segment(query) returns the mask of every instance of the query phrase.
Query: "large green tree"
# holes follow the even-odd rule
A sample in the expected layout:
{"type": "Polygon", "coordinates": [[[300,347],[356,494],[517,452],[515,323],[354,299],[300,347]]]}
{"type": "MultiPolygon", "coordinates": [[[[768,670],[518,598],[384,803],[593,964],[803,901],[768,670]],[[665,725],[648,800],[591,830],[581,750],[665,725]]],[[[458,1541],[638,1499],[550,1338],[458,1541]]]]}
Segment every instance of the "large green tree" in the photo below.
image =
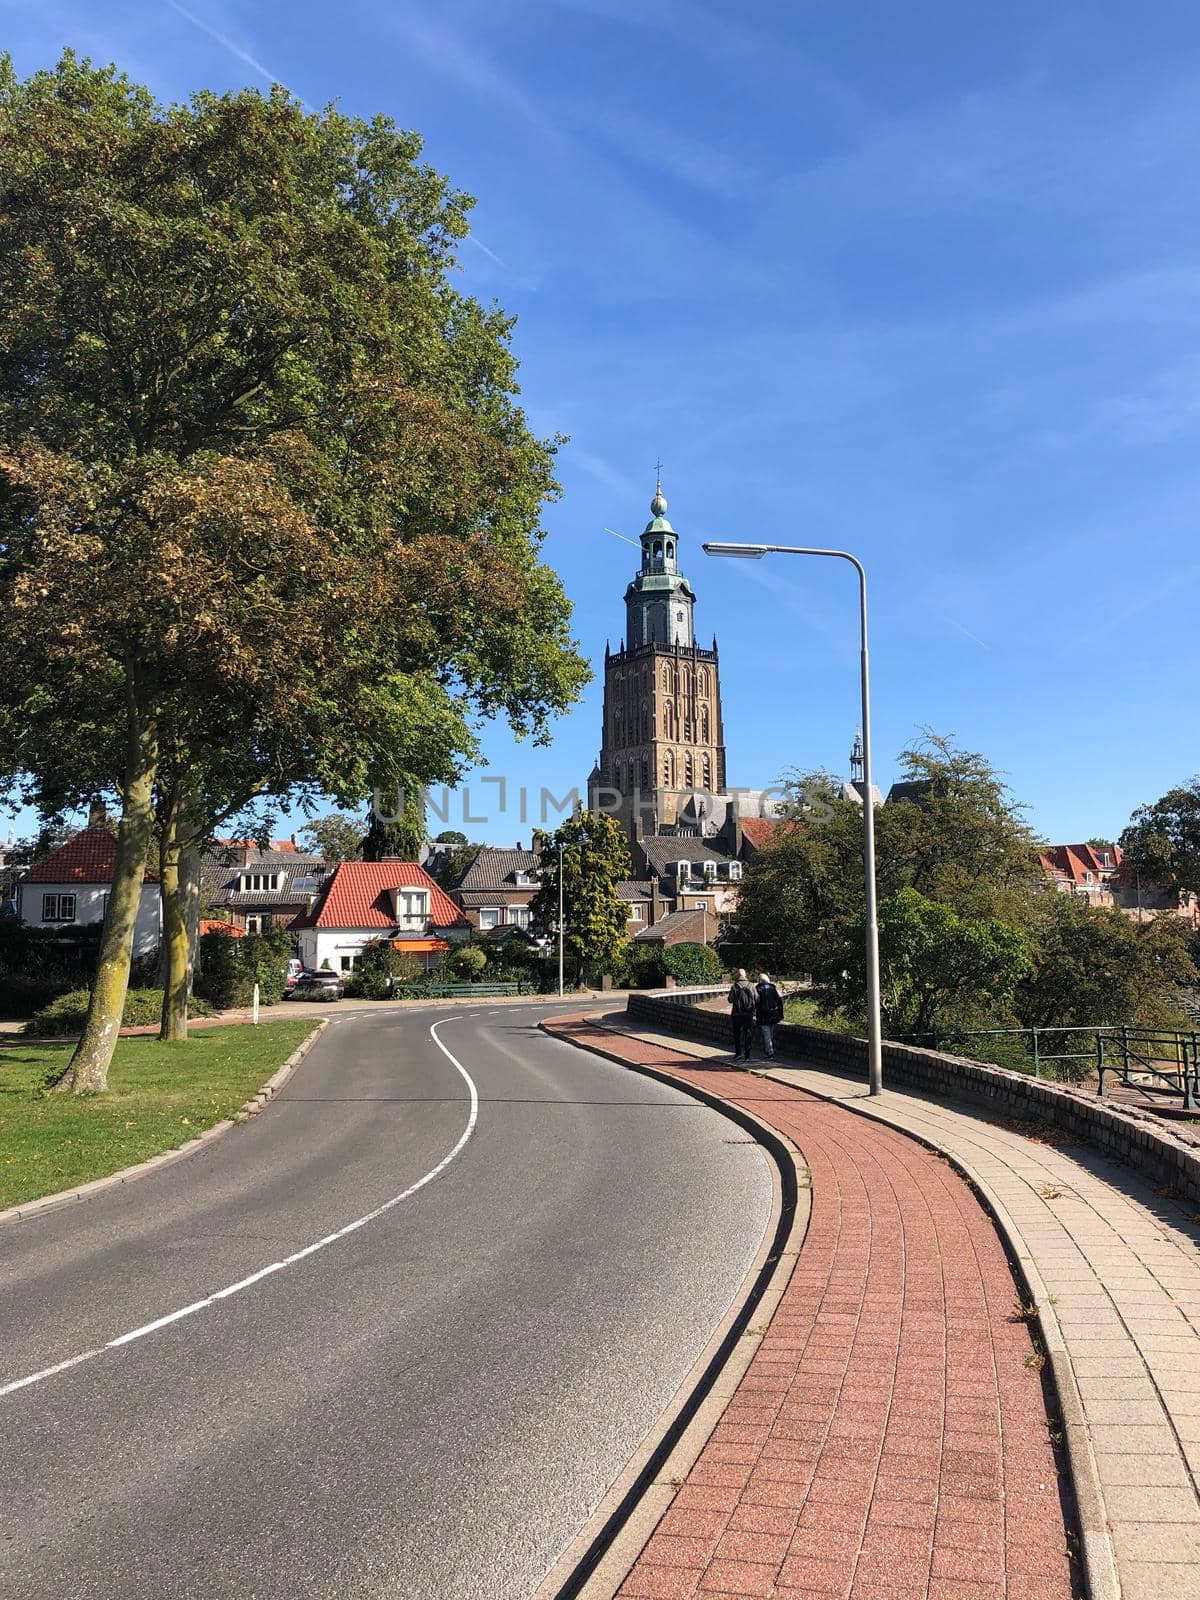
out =
{"type": "Polygon", "coordinates": [[[1049,892],[1038,899],[1033,925],[1033,965],[1016,994],[1016,1008],[1023,1022],[1030,1026],[1080,1027],[1134,1023],[1152,1027],[1182,1027],[1187,1025],[1173,997],[1178,986],[1195,982],[1196,970],[1188,951],[1188,928],[1178,919],[1163,915],[1139,924],[1117,909],[1091,907],[1082,896],[1049,892]]]}
{"type": "MultiPolygon", "coordinates": [[[[80,793],[116,792],[121,806],[117,863],[89,1018],[65,1084],[79,1091],[103,1088],[121,1011],[143,866],[157,832],[165,850],[186,851],[220,818],[261,797],[323,792],[350,806],[414,770],[427,782],[454,776],[470,716],[500,714],[537,739],[585,681],[560,583],[540,561],[539,507],[554,490],[551,446],[533,437],[516,402],[510,319],[459,294],[448,277],[470,202],[419,160],[420,140],[387,122],[310,113],[285,93],[198,94],[185,106],[161,107],[143,87],[67,54],[55,69],[19,82],[7,60],[0,67],[0,586],[8,622],[0,647],[0,757],[47,812],[80,793]]],[[[180,939],[167,939],[177,973],[180,939]]]]}
{"type": "Polygon", "coordinates": [[[343,861],[360,859],[365,824],[362,818],[346,812],[335,810],[304,824],[298,831],[298,842],[305,851],[318,856],[328,864],[336,864],[343,861]]]}
{"type": "Polygon", "coordinates": [[[1130,824],[1121,835],[1120,844],[1127,857],[1127,870],[1141,875],[1142,881],[1200,894],[1200,776],[1170,790],[1154,803],[1140,807],[1132,815],[1130,824]]]}
{"type": "Polygon", "coordinates": [[[610,970],[619,963],[627,942],[627,908],[617,895],[616,886],[631,870],[630,856],[623,832],[613,817],[598,811],[581,811],[552,833],[540,835],[542,882],[530,908],[536,925],[557,933],[559,918],[559,875],[561,867],[565,930],[564,953],[573,968],[575,985],[581,984],[586,967],[610,970]]]}
{"type": "MultiPolygon", "coordinates": [[[[996,917],[961,918],[949,905],[929,899],[910,887],[883,901],[879,908],[880,988],[884,1031],[890,1036],[924,1033],[946,1018],[985,1017],[1008,1010],[1018,984],[1031,967],[1031,951],[1024,934],[996,917]]],[[[863,918],[846,925],[841,943],[830,950],[829,989],[837,1004],[850,1015],[862,1016],[867,1008],[863,918]]]]}

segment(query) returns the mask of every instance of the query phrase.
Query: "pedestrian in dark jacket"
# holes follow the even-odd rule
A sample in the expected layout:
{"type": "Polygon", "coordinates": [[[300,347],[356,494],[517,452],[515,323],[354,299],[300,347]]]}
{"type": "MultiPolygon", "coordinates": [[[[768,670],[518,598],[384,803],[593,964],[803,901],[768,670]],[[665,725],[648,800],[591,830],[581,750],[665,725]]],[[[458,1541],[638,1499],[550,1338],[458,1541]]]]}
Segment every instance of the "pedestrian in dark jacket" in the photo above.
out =
{"type": "Polygon", "coordinates": [[[756,991],[756,1020],[759,1026],[764,1054],[767,1059],[774,1059],[774,1030],[776,1025],[783,1020],[784,1014],[783,1002],[778,990],[764,971],[760,976],[756,991]]]}
{"type": "Polygon", "coordinates": [[[734,1061],[750,1062],[756,1007],[756,994],[747,977],[745,969],[738,969],[736,978],[728,993],[733,1029],[734,1061]]]}

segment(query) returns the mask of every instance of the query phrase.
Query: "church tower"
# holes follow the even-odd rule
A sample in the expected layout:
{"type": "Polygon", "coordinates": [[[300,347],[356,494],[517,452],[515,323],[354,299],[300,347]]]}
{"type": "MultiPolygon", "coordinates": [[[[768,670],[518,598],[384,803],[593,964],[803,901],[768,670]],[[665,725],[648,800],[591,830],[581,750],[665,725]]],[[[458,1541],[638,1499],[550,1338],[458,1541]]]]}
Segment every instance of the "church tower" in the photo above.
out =
{"type": "Polygon", "coordinates": [[[651,517],[640,537],[641,565],[625,592],[626,630],[624,643],[614,652],[606,646],[603,727],[600,760],[592,780],[593,802],[613,808],[631,840],[646,834],[675,831],[692,790],[720,793],[727,782],[716,639],[708,650],[695,643],[693,614],[696,596],[679,569],[677,534],[666,517],[667,505],[660,481],[650,505],[651,517]]]}

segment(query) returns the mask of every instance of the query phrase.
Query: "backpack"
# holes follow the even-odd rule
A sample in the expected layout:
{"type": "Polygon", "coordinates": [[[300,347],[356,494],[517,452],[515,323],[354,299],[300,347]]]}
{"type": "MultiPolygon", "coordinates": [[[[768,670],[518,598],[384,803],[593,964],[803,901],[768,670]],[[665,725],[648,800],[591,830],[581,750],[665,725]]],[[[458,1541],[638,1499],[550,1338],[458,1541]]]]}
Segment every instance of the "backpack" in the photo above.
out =
{"type": "Polygon", "coordinates": [[[732,1005],[733,1015],[741,1017],[753,1017],[756,1009],[756,998],[754,990],[747,984],[739,984],[735,986],[732,1005]]]}

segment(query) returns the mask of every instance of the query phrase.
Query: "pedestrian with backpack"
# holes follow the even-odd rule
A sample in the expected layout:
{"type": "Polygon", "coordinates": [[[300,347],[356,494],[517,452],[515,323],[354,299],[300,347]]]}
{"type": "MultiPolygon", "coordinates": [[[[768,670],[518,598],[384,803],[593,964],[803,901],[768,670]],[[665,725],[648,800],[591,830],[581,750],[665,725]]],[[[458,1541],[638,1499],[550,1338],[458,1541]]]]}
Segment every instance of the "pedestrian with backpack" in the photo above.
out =
{"type": "Polygon", "coordinates": [[[750,1062],[757,1000],[755,992],[748,979],[745,969],[739,969],[728,995],[732,1019],[735,1062],[750,1062]]]}
{"type": "Polygon", "coordinates": [[[756,991],[756,1020],[759,1027],[764,1054],[767,1060],[774,1059],[774,1028],[784,1018],[784,1006],[779,991],[764,971],[760,976],[756,991]]]}

